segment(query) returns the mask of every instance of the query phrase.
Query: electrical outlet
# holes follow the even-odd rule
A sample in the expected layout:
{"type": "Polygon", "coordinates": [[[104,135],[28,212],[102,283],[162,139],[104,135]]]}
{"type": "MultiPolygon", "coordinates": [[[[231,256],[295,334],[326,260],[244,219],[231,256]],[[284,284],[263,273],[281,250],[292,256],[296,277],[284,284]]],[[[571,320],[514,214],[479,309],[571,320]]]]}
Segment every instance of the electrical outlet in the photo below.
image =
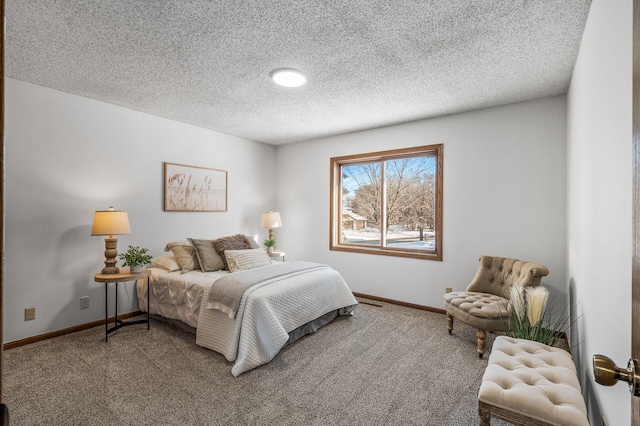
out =
{"type": "Polygon", "coordinates": [[[25,321],[34,320],[36,315],[36,308],[34,307],[30,307],[32,308],[25,308],[25,312],[24,313],[25,317],[25,321]]]}
{"type": "Polygon", "coordinates": [[[445,292],[445,293],[449,293],[452,292],[452,288],[450,287],[446,287],[445,292]]]}
{"type": "Polygon", "coordinates": [[[85,296],[80,298],[80,307],[81,309],[85,309],[89,308],[89,296],[85,296]]]}

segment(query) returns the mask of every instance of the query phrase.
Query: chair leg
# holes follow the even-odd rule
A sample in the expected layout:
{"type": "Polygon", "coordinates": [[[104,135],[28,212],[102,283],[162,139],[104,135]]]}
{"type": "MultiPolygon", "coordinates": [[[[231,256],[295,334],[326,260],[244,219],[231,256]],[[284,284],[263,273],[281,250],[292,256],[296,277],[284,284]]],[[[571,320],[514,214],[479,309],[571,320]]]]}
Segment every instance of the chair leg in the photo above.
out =
{"type": "Polygon", "coordinates": [[[453,326],[453,316],[452,316],[448,313],[446,313],[447,318],[447,322],[448,330],[449,334],[452,334],[453,326]]]}
{"type": "Polygon", "coordinates": [[[486,332],[483,330],[477,330],[477,350],[479,358],[483,358],[483,355],[485,350],[485,346],[486,332]]]}

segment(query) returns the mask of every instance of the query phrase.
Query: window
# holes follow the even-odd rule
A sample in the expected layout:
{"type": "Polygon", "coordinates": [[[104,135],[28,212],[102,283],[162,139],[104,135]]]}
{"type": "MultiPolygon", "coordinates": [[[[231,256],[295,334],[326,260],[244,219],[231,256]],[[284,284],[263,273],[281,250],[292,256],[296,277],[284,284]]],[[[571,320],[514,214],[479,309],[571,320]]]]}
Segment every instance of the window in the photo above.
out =
{"type": "Polygon", "coordinates": [[[442,260],[442,180],[443,144],[333,158],[331,162],[331,204],[330,249],[374,254],[442,260]]]}

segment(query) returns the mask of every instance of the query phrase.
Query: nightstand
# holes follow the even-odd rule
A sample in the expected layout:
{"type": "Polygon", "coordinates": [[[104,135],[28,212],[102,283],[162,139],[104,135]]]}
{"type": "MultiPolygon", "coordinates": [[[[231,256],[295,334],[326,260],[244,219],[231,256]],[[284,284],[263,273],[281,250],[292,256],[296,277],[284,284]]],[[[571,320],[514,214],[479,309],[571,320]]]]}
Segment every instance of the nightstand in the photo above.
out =
{"type": "Polygon", "coordinates": [[[122,270],[116,274],[96,274],[93,279],[97,282],[105,284],[105,342],[108,342],[108,334],[122,327],[126,326],[146,323],[148,331],[150,328],[149,301],[150,300],[149,287],[151,271],[147,270],[143,270],[139,273],[132,273],[128,270],[122,270]],[[124,283],[130,281],[136,281],[139,279],[144,279],[147,278],[147,318],[143,320],[137,320],[125,322],[118,318],[118,283],[120,282],[124,283]],[[108,322],[108,283],[115,283],[115,326],[109,329],[108,322]]]}
{"type": "Polygon", "coordinates": [[[286,252],[283,250],[275,250],[272,252],[267,252],[267,253],[271,259],[282,259],[282,262],[284,262],[286,252]]]}

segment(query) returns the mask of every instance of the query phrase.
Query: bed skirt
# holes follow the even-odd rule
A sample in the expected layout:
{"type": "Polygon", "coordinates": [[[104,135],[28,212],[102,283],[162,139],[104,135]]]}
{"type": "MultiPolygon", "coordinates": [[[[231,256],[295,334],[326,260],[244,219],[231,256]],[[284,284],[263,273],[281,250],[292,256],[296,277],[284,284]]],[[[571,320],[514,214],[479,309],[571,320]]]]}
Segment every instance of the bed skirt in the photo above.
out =
{"type": "Polygon", "coordinates": [[[311,334],[332,321],[339,316],[351,315],[356,305],[352,305],[347,307],[335,310],[327,313],[318,318],[307,323],[289,332],[289,339],[287,344],[293,343],[306,335],[311,334]]]}
{"type": "MultiPolygon", "coordinates": [[[[346,316],[353,315],[353,310],[358,305],[352,305],[347,307],[329,312],[316,319],[309,322],[289,332],[289,339],[286,344],[292,343],[307,335],[315,333],[319,329],[331,322],[339,316],[346,316]]],[[[155,319],[172,325],[194,335],[196,334],[196,328],[192,327],[180,320],[168,318],[155,314],[151,314],[150,316],[155,319]]]]}

